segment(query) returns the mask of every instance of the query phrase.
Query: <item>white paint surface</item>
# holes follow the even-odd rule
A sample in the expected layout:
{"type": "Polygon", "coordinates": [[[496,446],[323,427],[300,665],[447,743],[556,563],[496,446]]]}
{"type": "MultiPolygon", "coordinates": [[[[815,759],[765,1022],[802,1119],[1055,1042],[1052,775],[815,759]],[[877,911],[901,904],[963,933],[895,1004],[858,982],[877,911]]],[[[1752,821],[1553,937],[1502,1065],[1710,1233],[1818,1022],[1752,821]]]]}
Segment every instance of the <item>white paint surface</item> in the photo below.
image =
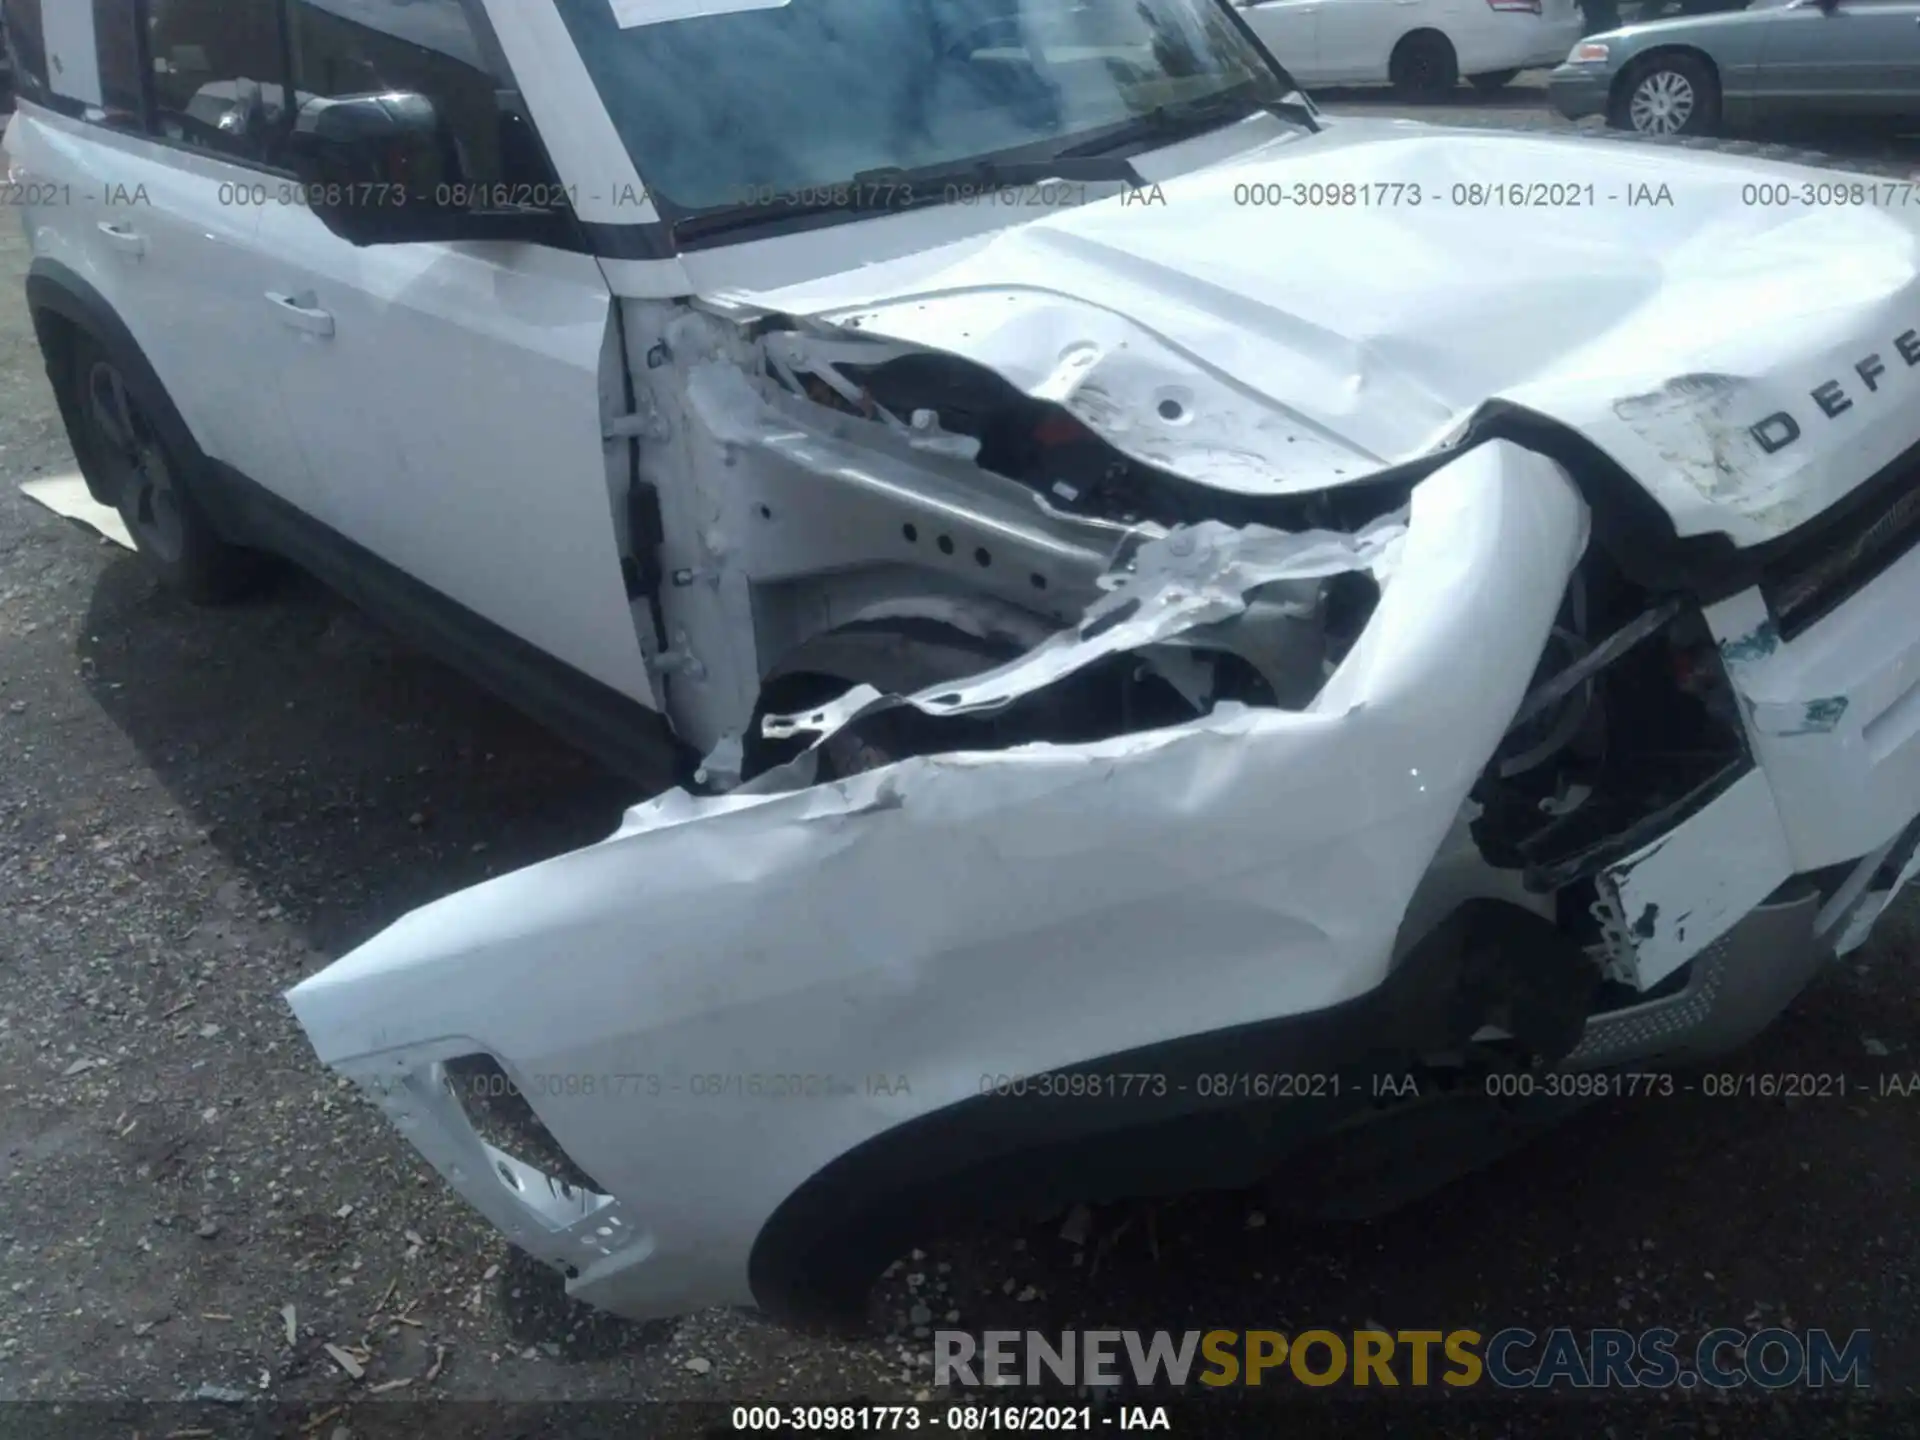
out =
{"type": "Polygon", "coordinates": [[[22,494],[56,514],[79,523],[128,550],[134,550],[134,542],[117,510],[95,503],[77,471],[22,483],[19,488],[22,494]]]}
{"type": "MultiPolygon", "coordinates": [[[[917,1115],[976,1095],[982,1073],[1034,1074],[1141,1045],[1332,1005],[1380,983],[1404,910],[1529,683],[1552,616],[1585,539],[1585,511],[1562,471],[1536,454],[1493,443],[1420,484],[1384,597],[1356,647],[1305,711],[1224,707],[1194,722],[1100,742],[918,757],[825,785],[795,787],[795,766],[713,799],[673,792],[634,809],[614,838],[423,907],[288,994],[321,1059],[363,1078],[450,1182],[537,1255],[585,1264],[574,1294],[630,1316],[749,1300],[745,1263],[755,1235],[787,1194],[839,1154],[917,1115]],[[490,1050],[512,1074],[659,1074],[663,1091],[625,1103],[522,1088],[562,1146],[612,1193],[622,1232],[646,1238],[603,1255],[532,1213],[485,1167],[454,1117],[416,1101],[433,1059],[465,1050],[490,1050]],[[797,1099],[692,1093],[689,1078],[702,1073],[911,1077],[911,1095],[797,1099]]],[[[1185,588],[1171,577],[1141,601],[1149,613],[1185,588]]]]}
{"type": "Polygon", "coordinates": [[[1603,871],[1599,881],[1602,891],[1616,897],[1633,957],[1636,984],[1649,989],[1717,940],[1794,873],[1794,862],[1766,775],[1756,770],[1742,777],[1720,797],[1647,846],[1603,871]]]}
{"type": "Polygon", "coordinates": [[[721,299],[965,356],[1066,407],[1131,457],[1224,489],[1257,493],[1319,491],[1428,454],[1453,439],[1485,403],[1502,399],[1570,425],[1618,462],[1670,514],[1680,535],[1723,532],[1743,547],[1774,538],[1823,510],[1910,445],[1920,398],[1920,208],[1753,206],[1745,197],[1756,182],[1832,184],[1831,172],[1745,157],[1578,137],[1442,129],[1398,121],[1330,120],[1322,134],[1290,136],[1163,179],[1157,204],[1120,195],[1075,206],[1017,210],[1023,222],[981,233],[983,207],[949,206],[686,258],[693,283],[721,299]],[[1751,429],[1779,411],[1793,416],[1800,438],[1769,453],[1751,429]],[[1366,204],[1296,204],[1293,195],[1364,186],[1366,204]],[[1832,380],[1849,404],[1829,416],[1809,397],[1832,380]],[[1563,193],[1577,184],[1579,204],[1512,203],[1504,197],[1563,193]],[[1854,367],[1877,355],[1871,391],[1854,367]],[[1667,187],[1668,203],[1635,203],[1667,187]]]}

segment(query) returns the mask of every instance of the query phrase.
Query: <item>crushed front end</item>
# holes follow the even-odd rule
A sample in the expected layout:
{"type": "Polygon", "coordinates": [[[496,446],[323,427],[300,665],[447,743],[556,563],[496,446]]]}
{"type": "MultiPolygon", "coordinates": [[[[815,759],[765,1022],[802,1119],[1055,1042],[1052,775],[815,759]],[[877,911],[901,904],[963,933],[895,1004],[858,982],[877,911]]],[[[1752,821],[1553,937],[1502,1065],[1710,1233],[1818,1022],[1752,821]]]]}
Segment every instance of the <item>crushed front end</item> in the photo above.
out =
{"type": "Polygon", "coordinates": [[[788,1317],[856,1310],[874,1273],[915,1239],[962,1215],[1253,1181],[1382,1116],[1377,1077],[1663,1064],[1737,1045],[1779,1011],[1832,949],[1853,944],[1913,867],[1920,800],[1920,633],[1884,623],[1920,602],[1920,554],[1903,553],[1790,639],[1768,617],[1764,586],[1715,600],[1646,591],[1589,542],[1590,512],[1567,468],[1518,443],[1489,438],[1380,498],[1357,526],[1293,531],[1212,521],[1132,530],[1079,618],[1006,663],[905,696],[864,688],[762,728],[797,753],[724,795],[671,792],[634,808],[612,838],[416,910],[289,993],[322,1060],[359,1082],[449,1182],[584,1300],[635,1317],[752,1301],[788,1317]]]}

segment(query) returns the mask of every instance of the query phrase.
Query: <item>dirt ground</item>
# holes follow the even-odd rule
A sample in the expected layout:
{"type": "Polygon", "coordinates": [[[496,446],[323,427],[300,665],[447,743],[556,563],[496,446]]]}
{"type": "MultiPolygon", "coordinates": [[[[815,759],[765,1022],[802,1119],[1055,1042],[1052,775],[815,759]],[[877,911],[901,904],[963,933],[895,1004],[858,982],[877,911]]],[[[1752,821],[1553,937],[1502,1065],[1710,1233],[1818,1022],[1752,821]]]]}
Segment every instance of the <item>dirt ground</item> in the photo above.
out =
{"type": "MultiPolygon", "coordinates": [[[[287,1428],[364,1423],[374,1400],[771,1400],[917,1397],[930,1383],[923,1320],[980,1329],[1607,1326],[1813,1326],[1874,1332],[1874,1409],[1701,1393],[1646,1403],[1604,1431],[1884,1431],[1920,1415],[1920,1099],[1880,1093],[1885,1077],[1920,1073],[1912,912],[1893,915],[1865,951],[1832,968],[1732,1070],[1843,1074],[1843,1099],[1630,1099],[1598,1107],[1524,1152],[1387,1221],[1303,1230],[1266,1222],[1256,1196],[1214,1196],[1097,1215],[1083,1244],[1050,1225],[948,1237],[907,1258],[882,1291],[867,1338],[823,1341],[731,1310],[636,1326],[576,1306],[465,1209],[375,1112],[317,1068],[280,992],[420,901],[605,834],[638,793],[303,579],[235,610],[195,611],[159,592],[134,557],[39,510],[15,486],[73,465],[23,309],[24,240],[0,218],[0,1301],[0,1401],[268,1400],[289,1406],[287,1428]],[[352,1377],[327,1346],[365,1357],[352,1377]]],[[[1473,1415],[1471,1433],[1534,1433],[1533,1410],[1473,1415]]],[[[1587,1433],[1602,1434],[1600,1400],[1577,1396],[1551,1408],[1587,1433]]],[[[1511,116],[1520,100],[1463,118],[1511,116]]]]}

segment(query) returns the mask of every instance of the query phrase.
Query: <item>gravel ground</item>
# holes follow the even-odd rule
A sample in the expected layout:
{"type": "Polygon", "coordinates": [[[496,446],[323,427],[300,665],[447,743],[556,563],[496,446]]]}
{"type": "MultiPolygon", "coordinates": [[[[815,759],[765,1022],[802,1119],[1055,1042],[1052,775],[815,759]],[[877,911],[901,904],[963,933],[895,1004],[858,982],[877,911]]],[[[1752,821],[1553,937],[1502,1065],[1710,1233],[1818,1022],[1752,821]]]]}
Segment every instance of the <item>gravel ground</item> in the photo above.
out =
{"type": "MultiPolygon", "coordinates": [[[[1510,1160],[1384,1222],[1306,1229],[1265,1223],[1257,1196],[1215,1196],[1094,1215],[1082,1244],[1049,1225],[949,1237],[904,1260],[877,1297],[871,1334],[855,1341],[798,1336],[732,1310],[637,1326],[579,1308],[465,1210],[374,1112],[318,1069],[280,997],[282,989],[426,898],[607,833],[637,792],[301,579],[237,610],[192,611],[157,591],[135,559],[24,501],[15,484],[72,465],[21,303],[24,243],[0,225],[0,1299],[0,1400],[177,1400],[207,1386],[293,1405],[302,1418],[380,1398],[633,1400],[913,1397],[927,1386],[925,1322],[981,1328],[1397,1327],[1813,1325],[1874,1331],[1877,1409],[1868,1420],[1827,1406],[1669,1400],[1629,1421],[1779,1433],[1788,1415],[1839,1435],[1911,1420],[1919,1378],[1920,1100],[1876,1093],[1882,1076],[1920,1073],[1911,961],[1917,920],[1897,912],[1866,951],[1830,971],[1734,1069],[1845,1074],[1848,1095],[1819,1101],[1677,1098],[1604,1104],[1510,1160]]],[[[1424,114],[1483,123],[1555,123],[1518,98],[1424,114]]],[[[1597,1411],[1568,1412],[1597,1434],[1597,1411]]]]}

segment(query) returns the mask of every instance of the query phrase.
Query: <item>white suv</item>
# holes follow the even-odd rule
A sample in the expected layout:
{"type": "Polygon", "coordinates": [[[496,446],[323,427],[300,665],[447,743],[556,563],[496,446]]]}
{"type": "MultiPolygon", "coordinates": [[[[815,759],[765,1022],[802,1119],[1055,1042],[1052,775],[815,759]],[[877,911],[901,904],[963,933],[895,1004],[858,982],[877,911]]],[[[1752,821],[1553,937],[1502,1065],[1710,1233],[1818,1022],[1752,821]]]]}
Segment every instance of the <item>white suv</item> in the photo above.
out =
{"type": "MultiPolygon", "coordinates": [[[[33,254],[28,298],[85,477],[159,567],[195,596],[237,594],[274,551],[312,567],[618,761],[664,716],[705,783],[640,805],[609,841],[435,902],[298,985],[289,998],[323,1060],[364,1084],[453,1185],[589,1300],[637,1316],[754,1299],[784,1314],[855,1308],[874,1270],[954,1213],[1248,1180],[1291,1155],[1296,1199],[1355,1124],[1421,1126],[1461,1105],[1511,1135],[1597,1094],[1674,1092],[1667,1064],[1739,1044],[1867,928],[1915,867],[1920,764],[1920,211],[1820,203],[1829,172],[1615,142],[1323,119],[1222,0],[8,0],[23,89],[9,144],[33,254]]],[[[1478,1151],[1431,1144],[1394,1154],[1373,1194],[1413,1193],[1478,1151]]]]}

